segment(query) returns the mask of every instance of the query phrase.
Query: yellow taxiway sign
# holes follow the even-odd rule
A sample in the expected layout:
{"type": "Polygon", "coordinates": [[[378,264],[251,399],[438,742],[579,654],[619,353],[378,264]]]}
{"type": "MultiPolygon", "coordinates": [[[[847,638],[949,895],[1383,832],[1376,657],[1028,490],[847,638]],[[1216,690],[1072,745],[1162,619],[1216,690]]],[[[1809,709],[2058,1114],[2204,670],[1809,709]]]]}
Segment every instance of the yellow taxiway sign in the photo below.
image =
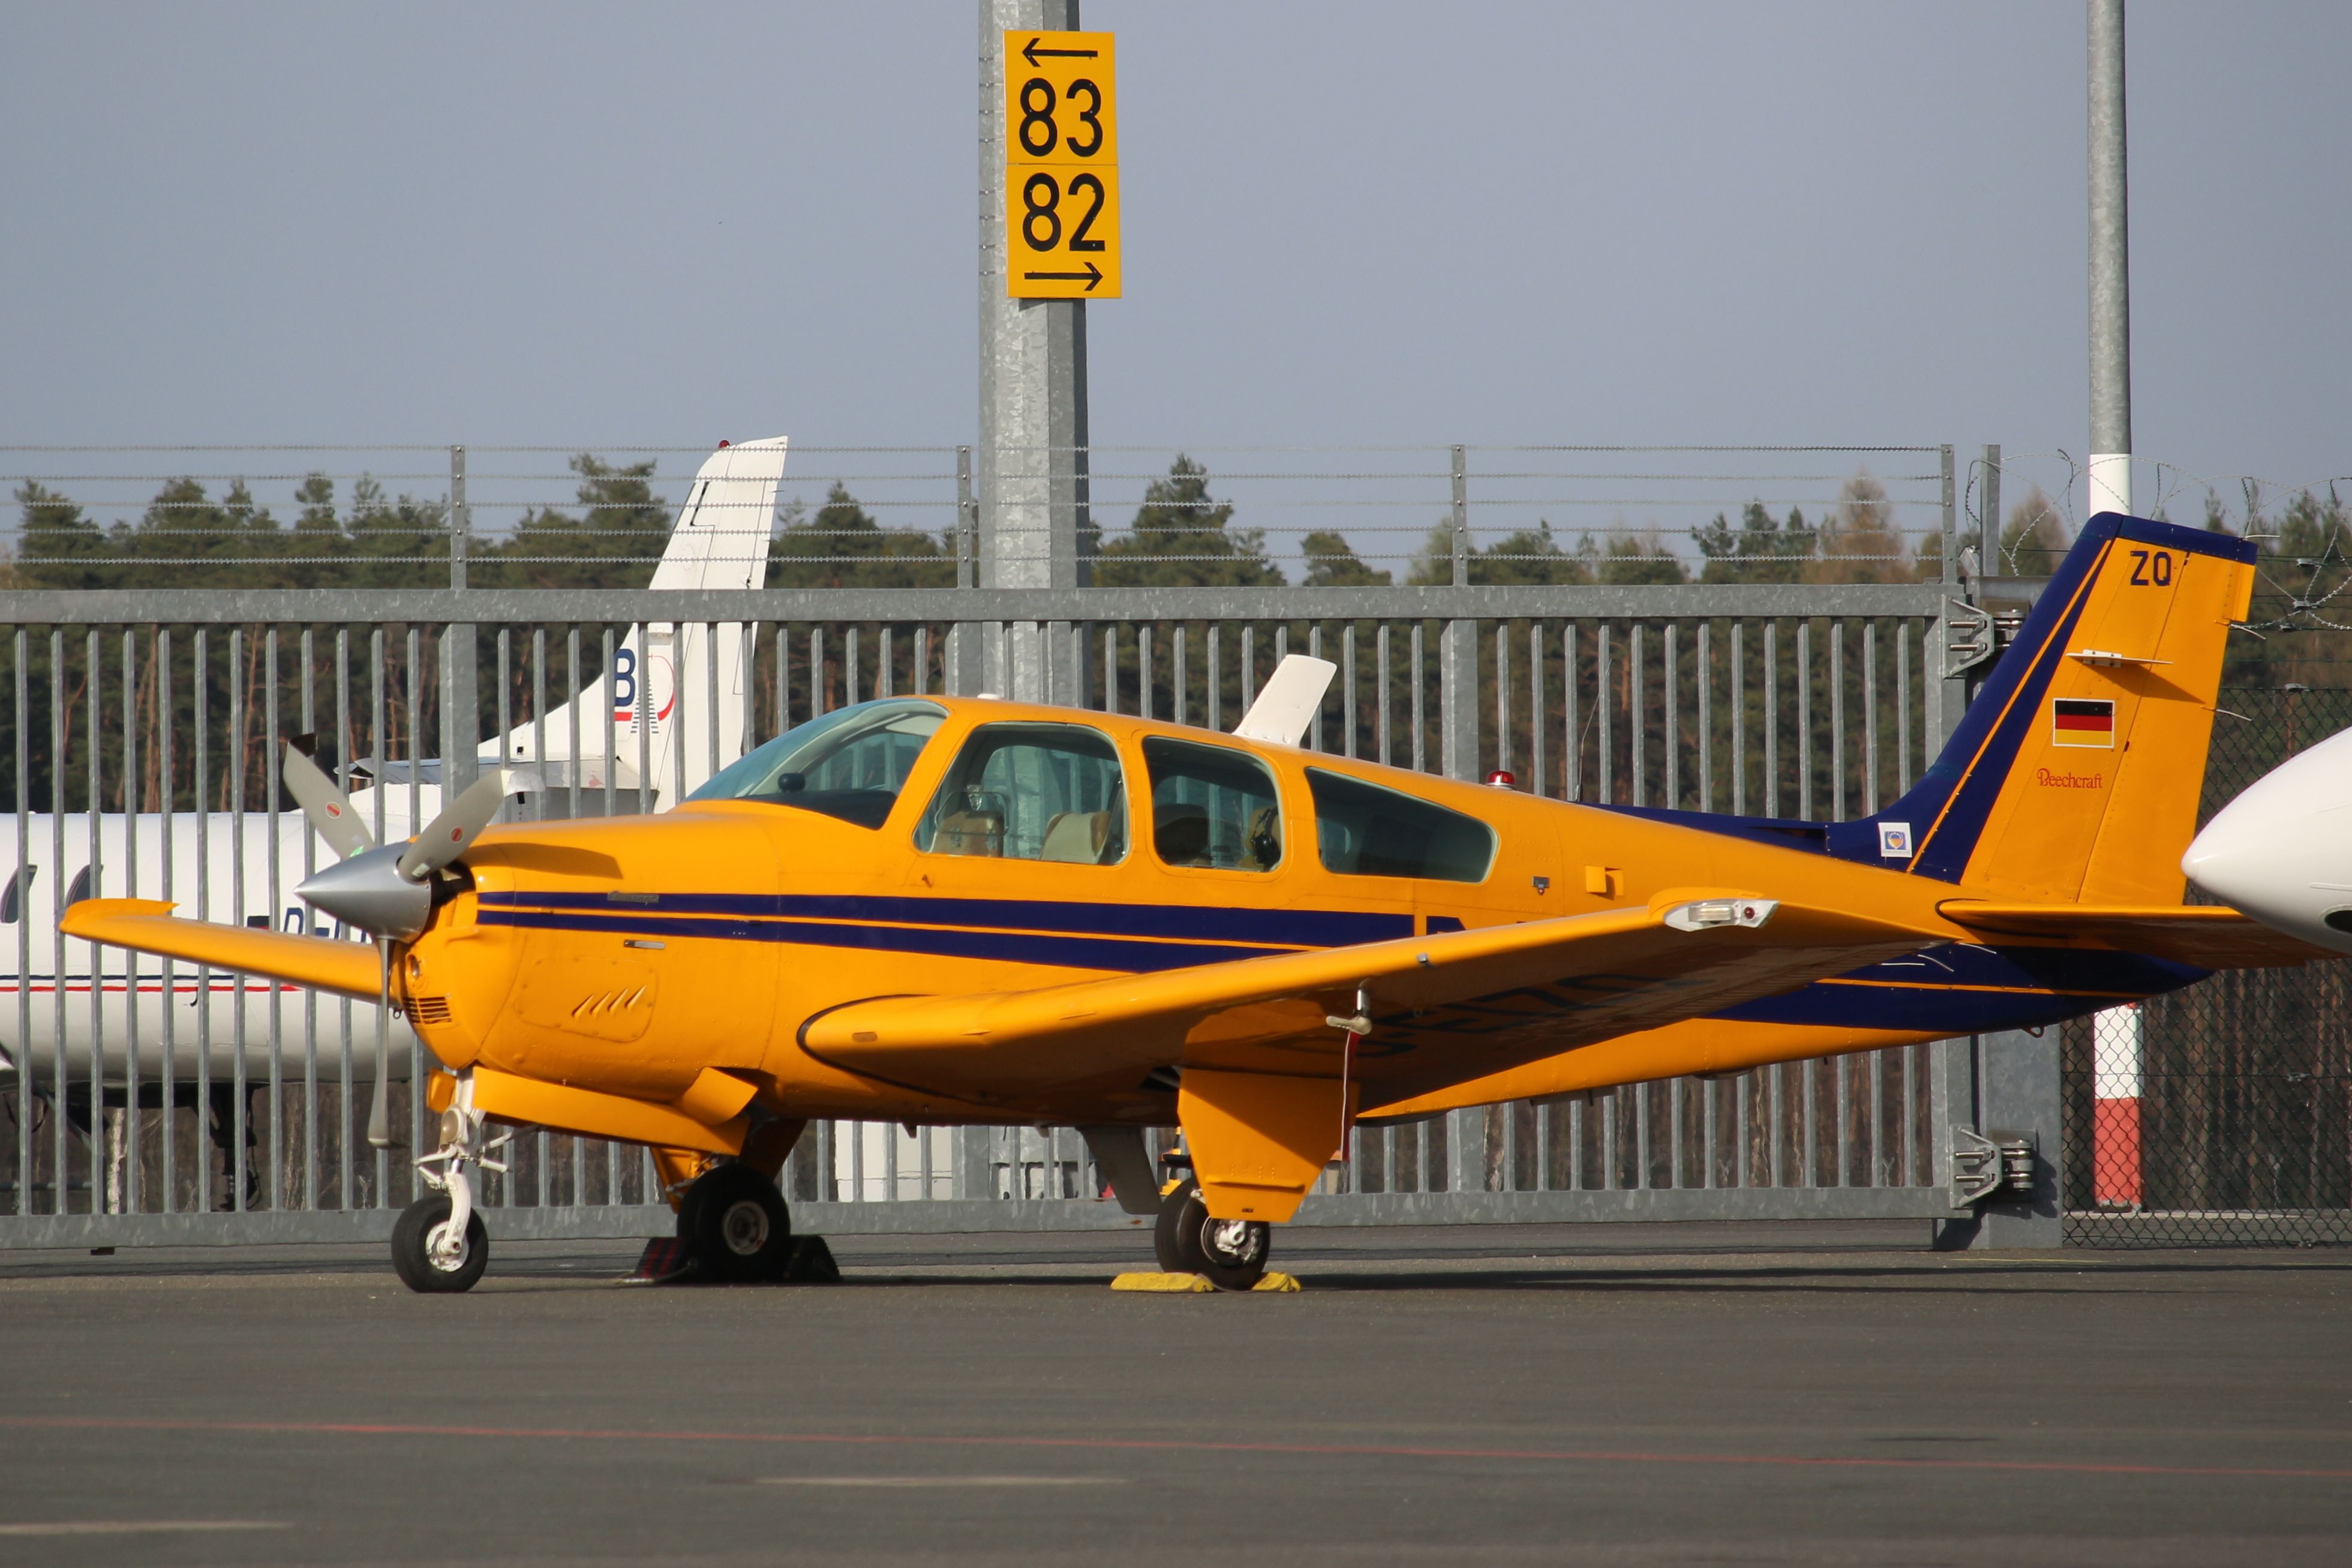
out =
{"type": "Polygon", "coordinates": [[[1107,32],[1005,32],[1004,36],[1004,191],[1008,293],[1015,299],[1104,299],[1120,296],[1122,271],[1114,35],[1107,32]]]}

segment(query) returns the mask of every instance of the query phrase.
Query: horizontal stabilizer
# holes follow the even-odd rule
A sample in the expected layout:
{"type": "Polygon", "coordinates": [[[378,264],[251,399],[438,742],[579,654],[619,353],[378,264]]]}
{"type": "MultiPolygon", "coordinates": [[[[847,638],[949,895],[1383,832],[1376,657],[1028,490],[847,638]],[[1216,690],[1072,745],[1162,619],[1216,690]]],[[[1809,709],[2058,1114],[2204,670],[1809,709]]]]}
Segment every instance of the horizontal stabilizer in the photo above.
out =
{"type": "Polygon", "coordinates": [[[85,900],[68,908],[59,928],[68,936],[325,991],[369,1002],[378,1000],[381,979],[379,956],[373,945],[171,917],[173,903],[150,899],[85,900]]]}
{"type": "Polygon", "coordinates": [[[2209,906],[2034,904],[1954,899],[1939,902],[1938,912],[1957,923],[1986,934],[2081,940],[2205,968],[2288,967],[2335,954],[2260,924],[2231,908],[2209,906]]]}
{"type": "Polygon", "coordinates": [[[1570,982],[1591,983],[1597,996],[1561,1026],[1593,1039],[1698,1015],[1949,938],[1839,911],[1769,901],[1733,892],[1681,889],[1649,908],[1627,909],[1103,979],[1022,992],[879,998],[823,1013],[802,1026],[802,1043],[813,1055],[851,1071],[982,1100],[1043,1089],[1087,1072],[1131,1069],[1139,1075],[1170,1063],[1247,1068],[1252,1048],[1280,1041],[1312,1041],[1336,1071],[1340,1035],[1323,1020],[1353,1012],[1360,989],[1370,991],[1376,1017],[1570,982]]]}

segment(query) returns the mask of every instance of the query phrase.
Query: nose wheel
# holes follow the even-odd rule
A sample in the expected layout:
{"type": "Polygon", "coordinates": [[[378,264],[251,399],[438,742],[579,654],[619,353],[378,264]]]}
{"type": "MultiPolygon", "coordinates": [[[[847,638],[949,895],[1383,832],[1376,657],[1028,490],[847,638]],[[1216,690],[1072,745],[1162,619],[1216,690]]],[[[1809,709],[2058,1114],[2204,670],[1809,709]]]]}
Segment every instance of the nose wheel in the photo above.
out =
{"type": "Polygon", "coordinates": [[[1271,1249],[1271,1226],[1262,1222],[1221,1220],[1211,1217],[1194,1179],[1187,1177],[1166,1194],[1155,1228],[1155,1252],[1163,1272],[1198,1274],[1223,1291],[1249,1291],[1266,1273],[1271,1249]]]}
{"type": "Polygon", "coordinates": [[[788,1211],[773,1182],[749,1164],[731,1163],[716,1165],[693,1181],[681,1198],[678,1210],[678,1231],[702,1276],[719,1281],[746,1283],[783,1279],[790,1270],[793,1249],[788,1211]]]}
{"type": "Polygon", "coordinates": [[[395,1223],[392,1241],[392,1256],[396,1273],[411,1289],[422,1293],[453,1293],[467,1290],[480,1279],[488,1259],[487,1230],[478,1213],[470,1213],[461,1221],[452,1225],[454,1201],[447,1193],[429,1193],[407,1207],[395,1223]]]}

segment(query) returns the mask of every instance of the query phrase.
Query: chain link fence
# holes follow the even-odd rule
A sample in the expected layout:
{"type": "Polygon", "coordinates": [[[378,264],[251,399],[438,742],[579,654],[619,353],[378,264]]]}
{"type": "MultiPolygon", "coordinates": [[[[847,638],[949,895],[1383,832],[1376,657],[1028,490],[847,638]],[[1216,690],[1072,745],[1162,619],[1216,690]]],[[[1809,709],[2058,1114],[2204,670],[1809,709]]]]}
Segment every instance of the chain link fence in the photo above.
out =
{"type": "MultiPolygon", "coordinates": [[[[2062,1044],[2067,1242],[2097,1247],[2352,1245],[2352,978],[2344,963],[2317,963],[2296,969],[2228,971],[2174,994],[2066,1023],[2062,1044]]],[[[2288,756],[2352,723],[2352,691],[2225,689],[2205,782],[2200,823],[2288,756]]]]}

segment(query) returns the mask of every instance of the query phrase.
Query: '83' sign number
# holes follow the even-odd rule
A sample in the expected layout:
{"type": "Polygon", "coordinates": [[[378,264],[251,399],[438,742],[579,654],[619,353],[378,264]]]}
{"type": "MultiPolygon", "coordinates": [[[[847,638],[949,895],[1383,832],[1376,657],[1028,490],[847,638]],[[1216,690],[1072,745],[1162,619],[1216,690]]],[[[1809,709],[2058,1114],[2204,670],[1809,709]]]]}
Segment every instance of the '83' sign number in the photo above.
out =
{"type": "Polygon", "coordinates": [[[1114,34],[1088,32],[1010,32],[1003,34],[1005,236],[1008,292],[1013,298],[1113,298],[1121,292],[1114,34]]]}

